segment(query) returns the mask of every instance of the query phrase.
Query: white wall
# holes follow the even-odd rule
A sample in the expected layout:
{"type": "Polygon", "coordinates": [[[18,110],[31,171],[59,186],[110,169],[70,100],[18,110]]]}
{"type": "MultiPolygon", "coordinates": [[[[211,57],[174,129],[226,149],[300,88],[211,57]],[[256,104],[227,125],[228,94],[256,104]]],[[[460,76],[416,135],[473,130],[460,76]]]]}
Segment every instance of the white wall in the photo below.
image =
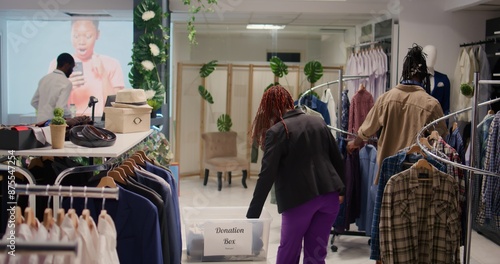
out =
{"type": "Polygon", "coordinates": [[[320,43],[321,48],[320,50],[321,58],[321,62],[329,66],[343,66],[346,61],[346,43],[344,39],[344,34],[336,34],[332,35],[325,35],[322,39],[320,43]]]}

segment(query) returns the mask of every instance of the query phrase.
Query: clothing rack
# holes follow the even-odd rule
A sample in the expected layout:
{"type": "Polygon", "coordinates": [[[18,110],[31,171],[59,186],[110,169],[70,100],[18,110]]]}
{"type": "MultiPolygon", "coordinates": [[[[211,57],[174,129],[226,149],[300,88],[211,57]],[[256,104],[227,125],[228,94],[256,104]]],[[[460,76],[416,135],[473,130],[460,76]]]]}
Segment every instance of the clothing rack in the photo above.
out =
{"type": "Polygon", "coordinates": [[[357,44],[355,44],[348,47],[352,48],[361,47],[373,45],[377,44],[390,43],[391,43],[390,41],[386,40],[379,40],[377,41],[365,42],[357,44]]]}
{"type": "MultiPolygon", "coordinates": [[[[67,255],[78,256],[78,242],[49,242],[45,241],[41,242],[26,242],[16,241],[15,246],[15,254],[17,255],[32,254],[63,255],[67,255]]],[[[0,252],[5,252],[10,250],[11,243],[4,241],[0,241],[0,252]]]]}
{"type": "Polygon", "coordinates": [[[98,188],[94,187],[66,186],[60,186],[49,185],[45,186],[41,185],[32,185],[16,184],[16,193],[20,195],[52,196],[74,197],[89,198],[95,198],[114,199],[118,200],[119,196],[119,192],[118,188],[98,188]]]}
{"type": "MultiPolygon", "coordinates": [[[[430,122],[430,123],[422,128],[417,136],[417,143],[424,152],[435,159],[447,164],[467,170],[469,173],[467,180],[468,187],[467,192],[467,205],[466,209],[467,217],[467,228],[464,246],[463,264],[470,264],[471,239],[472,227],[472,206],[473,188],[472,179],[475,173],[497,177],[500,177],[500,174],[487,171],[480,169],[474,167],[475,140],[472,140],[470,144],[470,166],[464,165],[447,160],[437,156],[424,146],[420,141],[421,135],[431,127],[440,121],[444,120],[466,111],[472,110],[472,114],[471,127],[476,128],[477,126],[477,115],[476,110],[478,106],[484,106],[500,101],[500,98],[491,100],[478,104],[478,100],[477,96],[479,89],[479,84],[489,83],[490,84],[500,84],[500,80],[479,80],[479,74],[477,71],[474,75],[474,81],[475,91],[473,95],[472,106],[461,110],[430,122]]],[[[471,129],[471,139],[475,139],[475,129],[471,129]]]]}
{"type": "MultiPolygon", "coordinates": [[[[342,74],[342,70],[339,70],[340,79],[332,81],[321,84],[316,86],[309,89],[303,93],[302,94],[298,101],[298,107],[301,107],[301,102],[304,96],[319,88],[335,84],[339,84],[339,101],[341,100],[342,96],[342,89],[343,83],[344,81],[348,81],[366,78],[370,77],[366,75],[361,75],[357,76],[353,75],[347,75],[343,76],[342,74]]],[[[342,118],[340,114],[337,118],[338,120],[338,127],[334,127],[330,125],[328,125],[329,128],[335,131],[345,134],[353,136],[357,136],[356,134],[346,131],[342,130],[338,128],[342,122],[342,118]]]]}
{"type": "Polygon", "coordinates": [[[489,39],[488,39],[481,41],[466,43],[460,44],[460,47],[464,47],[469,46],[478,45],[490,43],[497,43],[497,39],[495,38],[491,38],[489,39]]]}

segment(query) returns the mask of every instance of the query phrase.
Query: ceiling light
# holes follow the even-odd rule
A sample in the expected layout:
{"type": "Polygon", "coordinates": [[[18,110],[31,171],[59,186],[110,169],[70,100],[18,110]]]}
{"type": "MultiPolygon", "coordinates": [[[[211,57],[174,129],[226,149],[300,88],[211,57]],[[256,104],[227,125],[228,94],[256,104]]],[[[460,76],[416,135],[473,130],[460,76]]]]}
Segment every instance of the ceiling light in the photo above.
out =
{"type": "Polygon", "coordinates": [[[248,24],[246,28],[249,29],[284,29],[285,27],[285,25],[281,25],[263,24],[248,24]]]}

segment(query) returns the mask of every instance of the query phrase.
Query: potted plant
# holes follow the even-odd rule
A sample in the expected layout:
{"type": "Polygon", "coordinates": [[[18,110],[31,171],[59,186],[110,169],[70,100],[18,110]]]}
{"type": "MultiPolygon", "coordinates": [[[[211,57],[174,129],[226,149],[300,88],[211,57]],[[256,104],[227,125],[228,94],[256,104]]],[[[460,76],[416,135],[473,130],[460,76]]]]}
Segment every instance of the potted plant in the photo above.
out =
{"type": "Polygon", "coordinates": [[[54,116],[51,121],[50,124],[51,137],[52,147],[54,149],[59,149],[64,148],[65,135],[67,126],[66,121],[63,117],[65,111],[61,108],[55,108],[53,112],[54,116]]]}

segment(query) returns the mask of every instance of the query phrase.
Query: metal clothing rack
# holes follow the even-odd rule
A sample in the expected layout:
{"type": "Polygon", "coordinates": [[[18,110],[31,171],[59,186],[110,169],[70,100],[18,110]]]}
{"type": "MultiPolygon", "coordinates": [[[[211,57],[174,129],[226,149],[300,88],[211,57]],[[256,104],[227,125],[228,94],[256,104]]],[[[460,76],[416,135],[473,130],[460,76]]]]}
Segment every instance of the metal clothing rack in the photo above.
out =
{"type": "MultiPolygon", "coordinates": [[[[343,88],[342,90],[343,83],[344,81],[348,81],[360,79],[369,78],[369,76],[367,75],[360,75],[356,76],[352,75],[347,75],[343,76],[342,74],[342,70],[339,70],[339,74],[340,78],[337,80],[332,81],[321,84],[311,88],[307,90],[303,93],[302,94],[298,100],[298,107],[301,107],[301,102],[304,96],[319,88],[335,84],[339,84],[339,102],[341,101],[343,88]]],[[[337,119],[338,121],[337,125],[339,127],[332,127],[334,126],[328,125],[330,129],[341,133],[353,136],[357,136],[356,134],[346,131],[337,128],[340,127],[342,122],[342,118],[340,114],[337,119]]],[[[341,112],[341,105],[339,105],[338,113],[339,112],[341,112]]]]}
{"type": "Polygon", "coordinates": [[[22,195],[50,196],[69,197],[94,198],[114,199],[118,200],[119,196],[119,192],[118,188],[100,188],[94,187],[66,186],[60,186],[49,185],[45,186],[41,185],[34,185],[16,184],[16,190],[17,194],[22,195]]]}
{"type": "Polygon", "coordinates": [[[471,239],[472,227],[472,206],[473,188],[472,179],[475,173],[489,176],[500,177],[500,174],[476,168],[474,163],[475,143],[474,145],[476,135],[475,130],[477,129],[471,129],[471,136],[470,151],[470,166],[468,166],[450,161],[442,158],[436,155],[430,150],[425,147],[420,141],[421,135],[431,127],[441,121],[449,118],[466,111],[472,110],[471,128],[477,128],[477,113],[476,111],[478,106],[485,106],[500,101],[500,98],[491,100],[478,104],[478,100],[477,96],[479,89],[479,84],[500,84],[500,80],[479,80],[479,74],[477,71],[474,75],[474,84],[475,88],[471,107],[466,108],[433,121],[421,129],[417,136],[417,143],[424,152],[435,159],[447,164],[466,170],[469,172],[467,179],[468,188],[467,191],[467,205],[466,209],[467,219],[467,228],[464,246],[464,251],[463,260],[464,264],[470,264],[471,239]]]}
{"type": "MultiPolygon", "coordinates": [[[[41,242],[16,241],[15,246],[15,250],[16,258],[18,254],[19,255],[30,254],[65,255],[78,256],[78,242],[49,242],[45,241],[41,242]]],[[[10,250],[11,244],[4,240],[0,242],[0,252],[5,252],[10,250]]]]}
{"type": "Polygon", "coordinates": [[[497,39],[495,38],[491,38],[481,41],[466,43],[460,44],[460,47],[464,47],[469,46],[478,45],[490,43],[497,43],[497,39]]]}

